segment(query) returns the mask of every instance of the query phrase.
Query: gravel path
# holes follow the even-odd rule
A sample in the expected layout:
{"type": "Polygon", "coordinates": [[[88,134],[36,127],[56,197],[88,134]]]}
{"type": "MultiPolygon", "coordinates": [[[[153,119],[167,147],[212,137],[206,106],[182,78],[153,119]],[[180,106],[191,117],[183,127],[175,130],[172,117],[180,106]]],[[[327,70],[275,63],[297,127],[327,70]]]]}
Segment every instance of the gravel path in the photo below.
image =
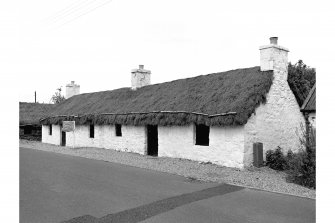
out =
{"type": "Polygon", "coordinates": [[[153,157],[132,153],[104,149],[100,148],[84,147],[79,148],[63,147],[39,142],[24,140],[20,140],[20,147],[21,147],[54,152],[93,159],[119,163],[127,165],[175,174],[187,177],[191,180],[199,180],[231,184],[260,189],[268,191],[288,194],[315,199],[316,195],[315,190],[310,189],[291,183],[287,183],[285,179],[286,174],[282,172],[278,172],[267,167],[257,168],[250,168],[243,170],[219,166],[213,164],[201,163],[194,161],[182,159],[162,157],[153,157]]]}

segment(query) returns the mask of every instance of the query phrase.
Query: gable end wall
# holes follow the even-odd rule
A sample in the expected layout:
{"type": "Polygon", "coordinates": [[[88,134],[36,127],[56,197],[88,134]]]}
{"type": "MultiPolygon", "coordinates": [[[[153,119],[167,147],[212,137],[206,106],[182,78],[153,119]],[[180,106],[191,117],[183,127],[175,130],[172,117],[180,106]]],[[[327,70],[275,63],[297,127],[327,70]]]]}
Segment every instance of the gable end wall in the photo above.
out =
{"type": "Polygon", "coordinates": [[[263,143],[263,157],[265,161],[265,154],[267,150],[273,150],[280,146],[285,153],[290,149],[295,153],[301,147],[299,138],[301,137],[301,124],[304,128],[305,121],[298,104],[287,82],[287,70],[286,61],[278,61],[279,64],[275,67],[273,84],[272,85],[267,96],[267,102],[256,108],[255,112],[250,118],[245,126],[245,139],[244,162],[244,166],[250,166],[253,161],[253,143],[258,142],[263,143]]]}

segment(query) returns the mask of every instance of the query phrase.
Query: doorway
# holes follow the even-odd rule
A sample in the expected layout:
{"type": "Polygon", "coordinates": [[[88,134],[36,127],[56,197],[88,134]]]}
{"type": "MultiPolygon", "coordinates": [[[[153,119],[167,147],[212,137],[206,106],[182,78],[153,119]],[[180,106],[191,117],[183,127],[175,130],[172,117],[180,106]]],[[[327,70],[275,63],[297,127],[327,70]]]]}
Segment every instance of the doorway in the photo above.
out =
{"type": "Polygon", "coordinates": [[[61,146],[66,146],[66,132],[62,131],[61,132],[61,146]]]}
{"type": "Polygon", "coordinates": [[[158,156],[158,130],[157,125],[147,125],[147,155],[154,156],[158,156]]]}

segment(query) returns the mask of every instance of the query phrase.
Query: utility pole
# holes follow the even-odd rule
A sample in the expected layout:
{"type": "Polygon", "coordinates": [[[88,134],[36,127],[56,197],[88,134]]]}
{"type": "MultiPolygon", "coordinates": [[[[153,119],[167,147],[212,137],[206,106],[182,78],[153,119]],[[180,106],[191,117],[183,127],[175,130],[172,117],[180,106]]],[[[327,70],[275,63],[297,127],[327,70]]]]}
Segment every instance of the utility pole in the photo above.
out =
{"type": "Polygon", "coordinates": [[[35,92],[35,104],[36,102],[36,90],[35,92]]]}

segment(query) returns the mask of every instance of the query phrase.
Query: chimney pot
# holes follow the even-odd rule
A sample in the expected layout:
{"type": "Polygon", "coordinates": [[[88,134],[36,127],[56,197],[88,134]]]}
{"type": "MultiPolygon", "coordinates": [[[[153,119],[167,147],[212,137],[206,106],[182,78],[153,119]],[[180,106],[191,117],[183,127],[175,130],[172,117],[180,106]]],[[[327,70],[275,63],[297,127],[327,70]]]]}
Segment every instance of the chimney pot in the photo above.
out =
{"type": "Polygon", "coordinates": [[[272,44],[277,45],[278,39],[278,37],[270,37],[270,44],[272,44]]]}
{"type": "Polygon", "coordinates": [[[144,69],[144,65],[139,65],[139,69],[144,69]]]}

